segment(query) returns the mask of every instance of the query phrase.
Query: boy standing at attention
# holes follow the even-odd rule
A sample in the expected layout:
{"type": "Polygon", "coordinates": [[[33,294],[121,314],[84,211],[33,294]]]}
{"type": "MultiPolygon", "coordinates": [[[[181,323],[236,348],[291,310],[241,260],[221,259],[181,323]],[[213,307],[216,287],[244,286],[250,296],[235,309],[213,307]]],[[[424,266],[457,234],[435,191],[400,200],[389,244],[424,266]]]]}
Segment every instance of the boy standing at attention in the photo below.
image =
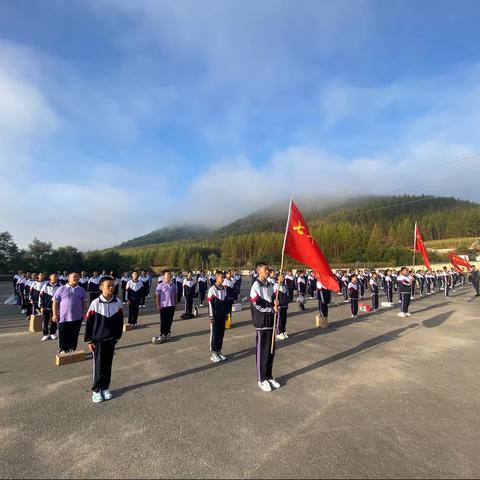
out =
{"type": "Polygon", "coordinates": [[[172,281],[172,276],[170,270],[165,270],[163,273],[163,277],[161,282],[159,282],[156,288],[156,299],[157,309],[160,313],[160,336],[156,339],[162,342],[171,339],[171,328],[175,311],[177,292],[176,282],[172,281]]]}
{"type": "Polygon", "coordinates": [[[358,310],[359,292],[359,288],[357,275],[353,274],[351,277],[351,281],[348,285],[348,294],[350,298],[352,318],[358,317],[358,310]]]}
{"type": "Polygon", "coordinates": [[[227,298],[227,294],[226,287],[223,285],[224,281],[224,275],[222,271],[217,271],[215,277],[215,284],[211,286],[208,292],[208,300],[210,324],[210,331],[211,329],[210,339],[211,361],[217,363],[226,360],[226,357],[222,354],[222,349],[225,330],[225,324],[227,316],[229,312],[229,302],[227,298]]]}
{"type": "Polygon", "coordinates": [[[132,279],[127,282],[126,289],[126,296],[129,306],[128,323],[131,325],[136,326],[137,324],[139,308],[143,293],[143,282],[139,278],[138,272],[132,272],[132,279]]]}
{"type": "Polygon", "coordinates": [[[79,277],[79,273],[73,272],[68,275],[68,283],[60,287],[55,293],[53,297],[52,320],[58,323],[59,341],[58,353],[63,353],[75,351],[78,343],[78,337],[82,322],[85,317],[86,309],[88,305],[87,294],[83,288],[78,285],[79,277]]]}
{"type": "Polygon", "coordinates": [[[274,316],[277,312],[279,303],[278,300],[274,300],[273,287],[267,281],[269,270],[268,265],[263,262],[259,262],[256,266],[257,277],[251,288],[250,293],[251,310],[252,320],[256,330],[256,361],[258,380],[258,385],[264,392],[270,392],[273,388],[279,388],[280,384],[274,379],[272,374],[275,349],[271,350],[274,321],[274,316]]]}
{"type": "Polygon", "coordinates": [[[52,310],[53,296],[60,287],[58,281],[58,277],[56,273],[52,273],[49,277],[49,281],[41,289],[39,297],[39,306],[40,310],[43,315],[43,333],[42,342],[50,339],[55,340],[57,337],[56,333],[57,329],[57,323],[52,321],[52,310]]]}
{"type": "Polygon", "coordinates": [[[109,389],[111,378],[112,365],[115,346],[122,335],[123,323],[123,318],[122,303],[114,294],[115,283],[113,277],[109,276],[104,276],[100,281],[99,286],[101,295],[91,303],[86,316],[86,322],[84,339],[88,344],[88,349],[93,355],[93,368],[92,399],[93,403],[99,403],[105,400],[110,400],[112,395],[109,389]]]}

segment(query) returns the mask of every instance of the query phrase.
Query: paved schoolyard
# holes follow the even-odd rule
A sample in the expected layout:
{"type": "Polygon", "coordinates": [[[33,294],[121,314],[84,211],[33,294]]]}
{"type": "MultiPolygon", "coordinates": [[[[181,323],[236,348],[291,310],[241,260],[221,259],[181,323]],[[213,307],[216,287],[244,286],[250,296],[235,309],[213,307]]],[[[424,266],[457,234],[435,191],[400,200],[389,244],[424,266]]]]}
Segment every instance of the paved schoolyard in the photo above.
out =
{"type": "Polygon", "coordinates": [[[480,297],[474,299],[471,287],[460,288],[450,300],[438,295],[416,301],[412,307],[413,317],[403,319],[396,316],[397,308],[351,319],[347,305],[331,308],[330,328],[324,331],[314,326],[315,303],[311,300],[307,312],[301,313],[292,305],[288,325],[290,340],[279,343],[274,371],[283,388],[267,395],[256,387],[254,335],[248,310],[234,316],[235,327],[226,334],[224,349],[230,360],[221,364],[210,364],[208,351],[209,325],[203,308],[200,317],[186,321],[175,319],[172,343],[154,346],[149,339],[158,332],[158,316],[150,306],[141,315],[142,329],[125,333],[117,348],[113,372],[113,400],[96,405],[91,402],[89,389],[91,361],[59,367],[54,366],[55,343],[40,341],[41,334],[27,334],[25,320],[14,307],[3,305],[10,286],[5,283],[0,285],[0,477],[102,477],[115,478],[136,477],[338,477],[443,478],[480,476],[480,374],[480,297]]]}

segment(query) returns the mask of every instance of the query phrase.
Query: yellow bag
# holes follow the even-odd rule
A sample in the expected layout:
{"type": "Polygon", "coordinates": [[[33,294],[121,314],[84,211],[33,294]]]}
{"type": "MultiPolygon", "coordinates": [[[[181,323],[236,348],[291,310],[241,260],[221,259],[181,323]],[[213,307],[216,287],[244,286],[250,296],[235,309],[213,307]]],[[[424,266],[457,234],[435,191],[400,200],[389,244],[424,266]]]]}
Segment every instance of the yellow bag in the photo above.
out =
{"type": "Polygon", "coordinates": [[[225,323],[225,329],[230,329],[231,327],[231,314],[227,314],[227,317],[225,323]]]}

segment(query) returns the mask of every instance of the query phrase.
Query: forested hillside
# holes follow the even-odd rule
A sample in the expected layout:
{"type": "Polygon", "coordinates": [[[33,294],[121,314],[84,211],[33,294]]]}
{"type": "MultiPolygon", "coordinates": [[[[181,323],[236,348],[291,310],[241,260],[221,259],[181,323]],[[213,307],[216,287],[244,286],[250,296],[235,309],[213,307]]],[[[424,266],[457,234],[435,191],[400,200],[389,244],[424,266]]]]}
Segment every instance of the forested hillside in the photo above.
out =
{"type": "MultiPolygon", "coordinates": [[[[20,268],[33,271],[113,269],[117,271],[154,266],[187,269],[230,267],[250,268],[260,258],[274,265],[279,265],[288,205],[288,200],[238,220],[212,233],[199,227],[180,226],[161,229],[117,247],[100,251],[80,252],[71,245],[54,249],[50,243],[36,239],[25,249],[19,249],[8,232],[0,233],[0,274],[20,268]],[[161,239],[161,243],[149,244],[153,239],[161,239]]],[[[424,240],[434,248],[447,248],[451,245],[461,254],[474,254],[480,251],[480,205],[451,198],[416,196],[396,196],[392,197],[365,197],[334,204],[315,199],[298,200],[298,205],[309,224],[311,232],[333,266],[355,264],[373,266],[411,264],[414,222],[418,221],[424,240]]],[[[431,260],[447,260],[446,255],[430,251],[431,260]]],[[[296,266],[287,259],[287,265],[296,266]]]]}
{"type": "MultiPolygon", "coordinates": [[[[311,200],[306,208],[298,202],[315,238],[332,264],[361,263],[381,263],[398,264],[411,262],[411,252],[414,222],[418,221],[424,240],[439,240],[456,237],[474,237],[480,235],[480,206],[474,203],[450,198],[418,196],[394,196],[390,197],[368,197],[349,200],[340,205],[316,206],[311,200]]],[[[204,238],[135,248],[117,249],[120,254],[130,256],[140,265],[151,265],[190,268],[214,268],[218,266],[235,266],[250,267],[260,258],[274,264],[279,264],[288,202],[282,202],[282,206],[273,206],[240,219],[204,238]]],[[[432,252],[432,260],[443,258],[432,252]]]]}

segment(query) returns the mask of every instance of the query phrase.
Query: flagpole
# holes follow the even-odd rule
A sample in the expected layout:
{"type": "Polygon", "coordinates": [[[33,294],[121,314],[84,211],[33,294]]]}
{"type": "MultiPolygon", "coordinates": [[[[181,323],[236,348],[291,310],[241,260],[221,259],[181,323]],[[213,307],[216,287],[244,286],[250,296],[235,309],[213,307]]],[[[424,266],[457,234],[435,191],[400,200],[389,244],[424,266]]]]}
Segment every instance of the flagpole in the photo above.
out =
{"type": "Polygon", "coordinates": [[[416,250],[417,226],[417,222],[415,222],[414,233],[414,241],[413,258],[413,270],[415,270],[415,258],[416,250]]]}
{"type": "MultiPolygon", "coordinates": [[[[281,260],[280,271],[280,275],[282,275],[284,263],[285,252],[286,240],[288,232],[288,229],[290,221],[291,210],[293,199],[293,195],[290,199],[287,219],[282,249],[281,260]]],[[[275,344],[277,316],[279,315],[279,311],[274,312],[274,319],[272,336],[271,349],[271,354],[273,354],[275,344]]],[[[279,294],[279,289],[277,289],[276,296],[276,300],[278,300],[279,294]]],[[[280,283],[279,286],[280,288],[280,283]]]]}

